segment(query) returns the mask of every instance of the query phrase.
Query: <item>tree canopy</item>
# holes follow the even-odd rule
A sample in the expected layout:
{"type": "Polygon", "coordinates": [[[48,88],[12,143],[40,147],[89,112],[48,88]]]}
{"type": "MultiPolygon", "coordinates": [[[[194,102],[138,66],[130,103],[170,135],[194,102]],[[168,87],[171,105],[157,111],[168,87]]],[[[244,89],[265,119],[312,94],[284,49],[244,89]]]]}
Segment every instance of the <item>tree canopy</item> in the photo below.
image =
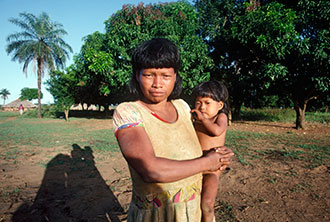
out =
{"type": "Polygon", "coordinates": [[[7,98],[8,100],[8,95],[10,95],[10,93],[8,89],[4,88],[2,90],[1,88],[0,94],[3,99],[3,103],[5,106],[5,102],[7,98]]]}
{"type": "Polygon", "coordinates": [[[262,0],[196,0],[193,5],[186,1],[153,4],[125,5],[105,21],[105,33],[96,32],[84,37],[84,43],[79,54],[74,57],[74,63],[70,68],[70,75],[74,80],[75,88],[73,96],[76,102],[106,106],[111,103],[117,103],[130,99],[127,87],[131,74],[130,58],[133,49],[142,42],[155,37],[165,37],[177,44],[181,52],[182,66],[179,72],[183,79],[184,96],[188,99],[193,88],[200,82],[215,79],[224,81],[228,87],[233,113],[239,115],[242,105],[252,107],[275,106],[294,107],[297,114],[296,128],[303,128],[306,105],[310,100],[320,98],[324,100],[318,104],[328,103],[327,95],[329,91],[330,13],[330,2],[325,0],[316,1],[312,0],[278,1],[262,0]]]}
{"type": "Polygon", "coordinates": [[[79,54],[75,58],[75,63],[77,74],[77,78],[81,79],[82,83],[84,89],[92,94],[95,102],[104,103],[115,103],[120,102],[127,98],[128,92],[127,87],[131,74],[131,68],[130,59],[132,50],[143,41],[156,37],[165,37],[171,40],[177,44],[181,52],[182,66],[180,73],[183,79],[183,84],[186,93],[189,93],[195,85],[202,81],[208,80],[210,76],[210,70],[212,66],[212,61],[208,56],[207,46],[198,34],[199,30],[199,24],[195,8],[189,3],[185,1],[160,4],[153,4],[145,5],[141,2],[138,6],[130,5],[123,5],[122,10],[118,11],[105,21],[105,34],[96,32],[84,38],[84,43],[79,54]]]}
{"type": "Polygon", "coordinates": [[[280,1],[287,4],[282,4],[277,1],[238,1],[230,0],[216,1],[198,0],[196,4],[202,27],[201,32],[210,49],[210,54],[218,68],[218,72],[214,73],[213,78],[222,78],[226,80],[232,99],[234,110],[238,114],[242,105],[255,100],[264,99],[264,95],[277,95],[281,97],[289,96],[294,103],[297,113],[296,128],[304,127],[304,113],[308,100],[316,98],[318,94],[329,89],[329,13],[330,7],[328,1],[311,1],[303,0],[292,2],[280,1]]]}
{"type": "Polygon", "coordinates": [[[65,72],[58,70],[53,70],[50,74],[50,78],[46,81],[47,89],[53,96],[55,104],[56,104],[59,109],[59,110],[63,111],[65,115],[65,119],[68,120],[69,116],[70,107],[74,104],[75,100],[74,97],[78,84],[78,80],[74,77],[72,69],[72,67],[68,67],[65,72]]]}
{"type": "MultiPolygon", "coordinates": [[[[31,100],[39,98],[38,97],[38,89],[36,88],[30,88],[24,87],[26,88],[21,89],[20,99],[23,100],[27,100],[31,101],[31,100]]],[[[43,94],[41,92],[41,99],[43,98],[43,94]]]]}

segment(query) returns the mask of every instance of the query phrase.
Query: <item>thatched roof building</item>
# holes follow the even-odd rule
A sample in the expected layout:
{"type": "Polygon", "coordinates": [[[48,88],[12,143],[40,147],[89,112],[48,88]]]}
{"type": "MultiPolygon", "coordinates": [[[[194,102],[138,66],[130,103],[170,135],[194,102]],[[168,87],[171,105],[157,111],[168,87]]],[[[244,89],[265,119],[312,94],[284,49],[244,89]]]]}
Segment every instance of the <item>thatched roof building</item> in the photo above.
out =
{"type": "Polygon", "coordinates": [[[2,109],[5,111],[17,111],[19,110],[19,106],[22,104],[25,110],[28,110],[36,108],[37,106],[30,102],[26,100],[21,101],[20,99],[17,99],[7,104],[2,106],[2,109]]]}

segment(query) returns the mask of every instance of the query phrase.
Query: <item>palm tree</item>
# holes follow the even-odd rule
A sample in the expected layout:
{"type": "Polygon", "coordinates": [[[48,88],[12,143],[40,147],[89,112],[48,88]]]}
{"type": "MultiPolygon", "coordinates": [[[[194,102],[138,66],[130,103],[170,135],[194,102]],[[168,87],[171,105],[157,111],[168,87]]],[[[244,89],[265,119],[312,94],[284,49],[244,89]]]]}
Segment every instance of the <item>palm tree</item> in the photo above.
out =
{"type": "Polygon", "coordinates": [[[12,54],[12,60],[23,64],[23,71],[27,76],[27,70],[30,63],[33,62],[34,66],[37,65],[38,89],[38,117],[41,118],[41,80],[46,70],[49,74],[49,71],[55,69],[55,67],[63,69],[67,58],[69,57],[69,52],[72,52],[72,48],[61,38],[68,33],[62,27],[62,24],[51,21],[48,15],[43,12],[37,17],[30,13],[19,13],[20,18],[10,18],[9,21],[14,24],[22,28],[22,32],[18,32],[10,35],[6,38],[8,43],[6,50],[8,54],[12,54]]]}
{"type": "Polygon", "coordinates": [[[10,95],[10,92],[6,89],[2,89],[0,92],[0,94],[4,101],[3,103],[5,106],[5,100],[8,99],[8,95],[10,95]]]}

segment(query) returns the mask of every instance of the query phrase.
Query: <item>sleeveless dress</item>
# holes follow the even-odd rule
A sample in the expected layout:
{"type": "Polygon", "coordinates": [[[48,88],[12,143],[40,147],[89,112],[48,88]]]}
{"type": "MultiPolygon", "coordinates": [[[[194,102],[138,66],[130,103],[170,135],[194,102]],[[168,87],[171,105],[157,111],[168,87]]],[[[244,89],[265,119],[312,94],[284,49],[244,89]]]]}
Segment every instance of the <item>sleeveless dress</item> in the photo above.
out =
{"type": "MultiPolygon", "coordinates": [[[[200,173],[184,179],[175,182],[165,183],[145,183],[140,176],[133,168],[129,166],[133,186],[132,197],[128,213],[128,222],[201,222],[200,196],[202,181],[202,174],[200,173]]],[[[171,123],[164,121],[159,118],[155,114],[138,102],[129,102],[120,104],[115,110],[113,118],[115,133],[124,128],[131,127],[144,127],[146,132],[150,139],[156,156],[176,160],[182,160],[198,158],[202,155],[201,148],[190,118],[190,107],[182,100],[173,100],[172,103],[176,109],[178,114],[178,118],[175,122],[171,123]]]]}

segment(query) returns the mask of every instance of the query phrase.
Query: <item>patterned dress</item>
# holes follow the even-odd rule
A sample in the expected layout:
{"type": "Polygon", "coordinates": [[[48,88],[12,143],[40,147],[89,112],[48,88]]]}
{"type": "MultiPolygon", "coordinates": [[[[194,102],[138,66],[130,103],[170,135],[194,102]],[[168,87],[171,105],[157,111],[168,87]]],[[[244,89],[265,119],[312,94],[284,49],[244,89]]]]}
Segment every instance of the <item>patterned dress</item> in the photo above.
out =
{"type": "MultiPolygon", "coordinates": [[[[128,222],[201,222],[200,198],[202,179],[202,174],[198,174],[175,182],[165,183],[145,183],[140,176],[133,168],[129,166],[131,176],[133,185],[132,198],[129,209],[128,216],[128,222]]],[[[182,100],[173,100],[172,103],[176,109],[178,114],[178,118],[175,122],[171,123],[162,120],[155,114],[138,102],[129,102],[120,104],[115,110],[113,119],[114,123],[115,133],[124,128],[131,127],[144,127],[151,141],[156,156],[176,160],[181,160],[192,159],[202,156],[201,148],[190,118],[190,107],[182,100]]]]}

